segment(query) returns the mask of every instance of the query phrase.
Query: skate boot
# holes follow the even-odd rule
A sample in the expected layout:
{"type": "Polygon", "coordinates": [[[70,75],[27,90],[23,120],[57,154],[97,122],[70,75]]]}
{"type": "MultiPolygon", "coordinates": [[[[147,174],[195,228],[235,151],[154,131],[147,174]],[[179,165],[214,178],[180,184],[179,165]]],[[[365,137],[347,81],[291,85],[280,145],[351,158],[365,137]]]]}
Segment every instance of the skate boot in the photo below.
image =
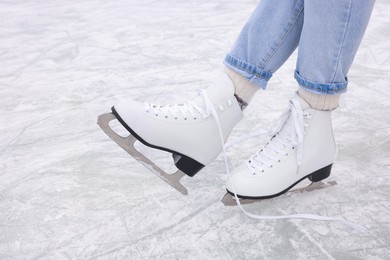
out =
{"type": "Polygon", "coordinates": [[[235,124],[242,118],[242,112],[234,95],[234,88],[232,82],[225,74],[220,79],[214,86],[200,91],[198,96],[187,102],[171,105],[159,105],[128,100],[120,102],[112,107],[112,113],[104,114],[99,117],[98,123],[105,133],[130,154],[161,178],[182,193],[187,195],[187,191],[178,180],[185,174],[192,177],[206,165],[212,162],[218,155],[222,149],[221,134],[225,142],[235,124]],[[167,174],[133,147],[135,141],[138,141],[149,147],[166,151],[172,153],[175,165],[179,170],[174,174],[167,174]],[[116,119],[129,131],[129,137],[123,138],[116,134],[109,126],[109,122],[116,119]]]}
{"type": "Polygon", "coordinates": [[[227,192],[240,198],[247,199],[259,199],[270,198],[281,195],[289,190],[298,183],[306,178],[313,182],[318,182],[328,177],[330,173],[335,154],[335,144],[331,122],[331,111],[324,111],[312,109],[304,100],[296,94],[290,101],[288,109],[283,114],[279,120],[278,125],[271,135],[272,136],[266,145],[234,171],[230,177],[227,184],[227,192]]]}

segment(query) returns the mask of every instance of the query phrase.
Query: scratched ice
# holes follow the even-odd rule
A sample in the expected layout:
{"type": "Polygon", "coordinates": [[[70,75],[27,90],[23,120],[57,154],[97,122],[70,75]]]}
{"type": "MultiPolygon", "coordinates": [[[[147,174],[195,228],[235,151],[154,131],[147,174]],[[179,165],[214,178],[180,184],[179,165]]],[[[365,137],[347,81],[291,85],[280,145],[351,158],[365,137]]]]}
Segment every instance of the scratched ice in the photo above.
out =
{"type": "MultiPolygon", "coordinates": [[[[187,97],[187,92],[208,86],[221,68],[221,62],[256,3],[251,0],[237,1],[219,0],[201,1],[157,0],[135,1],[70,0],[64,1],[14,1],[0,1],[1,24],[0,29],[0,250],[0,259],[390,259],[390,253],[390,21],[390,1],[378,0],[367,32],[350,73],[350,91],[342,98],[340,107],[334,114],[334,125],[339,151],[330,180],[337,181],[338,185],[327,189],[300,194],[292,194],[244,207],[251,213],[262,214],[311,213],[345,218],[369,229],[370,234],[362,234],[338,223],[302,220],[260,221],[249,219],[236,208],[222,206],[220,200],[224,193],[225,173],[222,156],[194,177],[183,180],[190,193],[185,197],[157,178],[112,142],[96,125],[97,115],[107,112],[119,98],[150,99],[157,95],[166,102],[175,92],[187,97]]],[[[268,90],[259,92],[231,137],[239,137],[251,130],[268,129],[271,122],[279,116],[296,87],[293,77],[296,53],[270,82],[268,90]]],[[[231,168],[252,153],[261,140],[249,140],[228,150],[231,168]]],[[[171,164],[169,155],[145,150],[166,168],[171,164]]]]}

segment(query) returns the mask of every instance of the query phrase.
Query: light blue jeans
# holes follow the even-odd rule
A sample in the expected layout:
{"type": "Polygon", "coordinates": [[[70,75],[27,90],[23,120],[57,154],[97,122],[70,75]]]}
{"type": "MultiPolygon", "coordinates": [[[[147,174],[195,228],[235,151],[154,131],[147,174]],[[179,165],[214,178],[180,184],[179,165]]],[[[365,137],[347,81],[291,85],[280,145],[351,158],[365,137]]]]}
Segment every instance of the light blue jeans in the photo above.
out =
{"type": "Polygon", "coordinates": [[[244,27],[232,49],[225,59],[224,64],[235,71],[245,76],[251,81],[262,88],[266,87],[268,81],[276,70],[287,60],[298,46],[298,57],[296,66],[295,77],[299,85],[309,91],[319,94],[339,94],[345,92],[348,84],[347,75],[368,23],[375,0],[261,0],[244,27]]]}

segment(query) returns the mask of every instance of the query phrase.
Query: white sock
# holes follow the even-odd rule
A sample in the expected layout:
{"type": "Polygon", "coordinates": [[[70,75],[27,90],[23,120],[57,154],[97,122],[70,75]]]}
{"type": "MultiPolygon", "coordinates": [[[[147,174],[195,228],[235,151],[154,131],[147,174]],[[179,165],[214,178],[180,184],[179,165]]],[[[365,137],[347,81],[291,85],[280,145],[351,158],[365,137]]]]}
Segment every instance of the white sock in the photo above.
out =
{"type": "Polygon", "coordinates": [[[258,86],[252,83],[244,76],[238,73],[227,67],[225,67],[224,71],[229,77],[232,81],[234,86],[235,92],[235,96],[240,105],[241,109],[244,110],[259,88],[258,86]]]}
{"type": "Polygon", "coordinates": [[[340,94],[336,95],[322,94],[317,94],[304,89],[305,88],[299,87],[298,94],[301,98],[305,100],[311,107],[311,108],[319,110],[333,110],[337,108],[339,103],[340,95],[340,94]]]}

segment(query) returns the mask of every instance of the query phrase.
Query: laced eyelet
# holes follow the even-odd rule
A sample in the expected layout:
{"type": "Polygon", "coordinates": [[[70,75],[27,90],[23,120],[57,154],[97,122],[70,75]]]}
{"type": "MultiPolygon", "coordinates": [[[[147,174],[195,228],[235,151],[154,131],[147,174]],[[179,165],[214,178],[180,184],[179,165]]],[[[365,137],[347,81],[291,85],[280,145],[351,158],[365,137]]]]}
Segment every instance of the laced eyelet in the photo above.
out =
{"type": "Polygon", "coordinates": [[[175,117],[175,121],[176,120],[179,118],[175,117]]]}
{"type": "Polygon", "coordinates": [[[155,114],[155,116],[158,116],[158,114],[155,114]]]}
{"type": "Polygon", "coordinates": [[[187,118],[184,118],[184,120],[187,120],[187,118]]]}
{"type": "Polygon", "coordinates": [[[281,161],[279,158],[278,162],[280,163],[281,161]]]}
{"type": "Polygon", "coordinates": [[[197,120],[197,118],[195,117],[192,119],[197,120]]]}
{"type": "Polygon", "coordinates": [[[168,116],[165,116],[165,118],[168,118],[168,116]]]}

